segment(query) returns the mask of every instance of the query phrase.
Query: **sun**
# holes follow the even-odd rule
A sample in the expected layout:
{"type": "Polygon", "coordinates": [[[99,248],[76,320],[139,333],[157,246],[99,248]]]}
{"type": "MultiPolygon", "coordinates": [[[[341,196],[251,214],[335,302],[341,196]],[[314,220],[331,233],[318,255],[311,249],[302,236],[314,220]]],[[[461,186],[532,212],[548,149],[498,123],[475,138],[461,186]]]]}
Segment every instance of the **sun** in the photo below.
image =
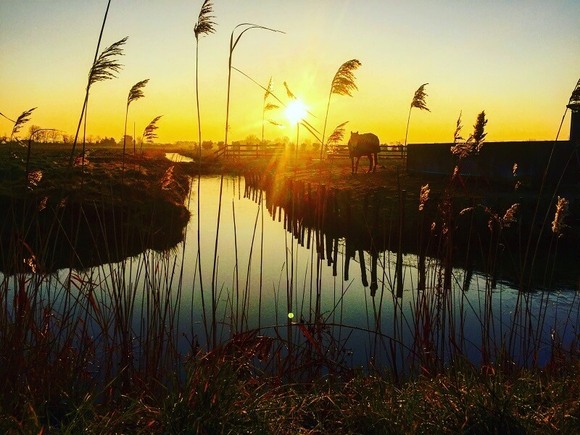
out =
{"type": "Polygon", "coordinates": [[[307,113],[307,107],[304,102],[299,99],[293,99],[287,106],[285,111],[285,115],[292,125],[296,125],[306,117],[307,113]]]}

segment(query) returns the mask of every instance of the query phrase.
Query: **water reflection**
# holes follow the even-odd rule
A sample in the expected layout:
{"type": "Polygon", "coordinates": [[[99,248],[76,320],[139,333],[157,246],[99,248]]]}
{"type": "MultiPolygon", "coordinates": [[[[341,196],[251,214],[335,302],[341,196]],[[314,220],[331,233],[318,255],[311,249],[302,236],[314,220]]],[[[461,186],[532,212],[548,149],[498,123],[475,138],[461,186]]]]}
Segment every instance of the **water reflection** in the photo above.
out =
{"type": "MultiPolygon", "coordinates": [[[[574,291],[521,293],[507,283],[485,274],[446,266],[441,260],[387,249],[400,243],[386,238],[375,238],[374,216],[367,216],[363,231],[353,231],[354,225],[329,225],[322,209],[307,201],[290,203],[283,208],[271,193],[252,188],[241,179],[203,178],[201,182],[202,206],[198,217],[193,209],[193,221],[189,224],[184,263],[188,265],[188,279],[193,280],[192,306],[202,306],[200,283],[194,272],[197,247],[195,235],[195,219],[201,219],[201,268],[203,277],[211,277],[215,269],[218,273],[210,291],[215,292],[216,304],[215,308],[217,336],[222,339],[249,328],[261,328],[264,333],[277,334],[294,328],[290,325],[323,325],[332,337],[338,337],[342,344],[335,343],[354,364],[365,364],[371,360],[404,367],[416,356],[432,354],[444,359],[455,352],[479,362],[497,357],[501,349],[494,347],[507,335],[521,338],[532,333],[521,325],[532,323],[533,334],[544,339],[530,342],[518,350],[520,359],[525,360],[532,354],[545,359],[549,353],[552,330],[559,330],[567,322],[578,326],[578,301],[574,291]],[[420,261],[425,272],[422,278],[425,290],[418,291],[420,261]],[[221,222],[215,221],[221,205],[221,222]],[[310,222],[321,222],[318,227],[310,222]]],[[[301,192],[302,198],[320,200],[322,194],[307,190],[301,192]]],[[[190,321],[202,323],[203,314],[194,310],[190,321]]],[[[305,340],[306,334],[296,332],[288,340],[305,340]]],[[[570,345],[573,335],[563,334],[561,339],[570,345]]],[[[348,212],[334,209],[334,216],[347,216],[348,212]]],[[[333,207],[330,194],[323,202],[333,207]]]]}
{"type": "Polygon", "coordinates": [[[166,153],[165,156],[167,159],[173,162],[179,163],[183,162],[184,163],[188,163],[193,162],[193,159],[191,158],[178,153],[170,152],[172,153],[166,153]]]}
{"type": "MultiPolygon", "coordinates": [[[[134,257],[80,271],[64,269],[52,275],[0,275],[0,288],[9,313],[21,308],[22,295],[34,294],[35,307],[64,312],[86,330],[73,332],[79,337],[95,337],[89,352],[97,356],[114,350],[122,363],[147,355],[143,370],[153,370],[161,360],[193,353],[200,347],[208,349],[236,337],[231,346],[241,346],[240,337],[245,337],[270,356],[268,369],[279,363],[285,373],[322,367],[329,372],[358,366],[387,368],[395,372],[407,372],[417,367],[430,371],[458,356],[483,364],[508,355],[521,364],[547,363],[555,346],[572,347],[579,324],[580,305],[575,290],[521,293],[502,280],[493,283],[493,277],[479,272],[446,267],[441,260],[426,254],[424,258],[399,248],[404,243],[384,237],[376,238],[379,221],[371,211],[357,227],[358,211],[334,207],[332,195],[324,195],[336,222],[343,216],[350,225],[330,225],[324,211],[313,203],[289,203],[283,208],[274,193],[250,188],[241,177],[201,177],[192,181],[192,197],[200,193],[199,209],[196,200],[187,201],[191,217],[185,229],[185,240],[171,251],[159,252],[148,250],[134,257]],[[422,267],[423,290],[418,290],[422,267]]],[[[319,200],[323,195],[305,187],[304,197],[319,200]]],[[[105,367],[108,361],[94,365],[105,367]]]]}

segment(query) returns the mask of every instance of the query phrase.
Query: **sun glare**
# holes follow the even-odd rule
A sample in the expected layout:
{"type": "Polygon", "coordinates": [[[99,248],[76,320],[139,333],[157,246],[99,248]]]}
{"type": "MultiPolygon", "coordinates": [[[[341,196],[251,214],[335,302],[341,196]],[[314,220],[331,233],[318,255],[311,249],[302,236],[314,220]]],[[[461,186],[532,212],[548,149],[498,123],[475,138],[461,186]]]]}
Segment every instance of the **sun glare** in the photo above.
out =
{"type": "Polygon", "coordinates": [[[295,125],[301,121],[306,117],[307,113],[307,108],[305,104],[300,99],[295,99],[290,102],[287,106],[285,111],[285,115],[292,125],[295,125]]]}

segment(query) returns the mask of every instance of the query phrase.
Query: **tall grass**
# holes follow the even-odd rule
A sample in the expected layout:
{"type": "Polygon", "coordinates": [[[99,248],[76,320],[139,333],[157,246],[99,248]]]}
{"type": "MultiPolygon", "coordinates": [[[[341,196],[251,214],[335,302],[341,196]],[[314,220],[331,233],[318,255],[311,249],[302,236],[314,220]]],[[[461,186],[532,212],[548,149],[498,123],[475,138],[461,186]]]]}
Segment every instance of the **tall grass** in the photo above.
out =
{"type": "Polygon", "coordinates": [[[352,92],[357,89],[355,81],[354,71],[360,67],[361,65],[360,61],[356,59],[351,59],[340,66],[335,74],[331,83],[326,109],[323,128],[321,138],[321,142],[320,159],[322,159],[323,154],[326,150],[326,145],[324,142],[328,118],[331,98],[333,94],[339,95],[352,96],[352,92]]]}
{"type": "MultiPolygon", "coordinates": [[[[211,21],[215,18],[211,15],[213,12],[213,6],[212,2],[208,0],[204,0],[196,23],[194,26],[194,35],[196,39],[196,47],[195,58],[196,62],[195,73],[195,82],[196,104],[198,132],[198,166],[197,193],[197,210],[201,210],[201,157],[202,135],[199,95],[199,41],[200,37],[210,34],[215,33],[215,22],[211,21]]],[[[201,255],[201,225],[198,219],[197,228],[197,232],[198,248],[196,262],[199,268],[199,276],[200,288],[203,308],[204,324],[206,318],[205,301],[201,255]]],[[[219,215],[218,217],[218,226],[219,224],[219,215]]]]}
{"type": "Polygon", "coordinates": [[[229,120],[230,110],[231,73],[233,68],[232,60],[234,51],[243,35],[248,31],[256,29],[260,30],[264,30],[277,33],[285,33],[285,32],[260,25],[249,23],[241,23],[234,27],[231,33],[230,38],[229,46],[228,69],[226,105],[225,131],[224,140],[224,144],[228,146],[228,135],[230,128],[229,120]]]}
{"type": "MultiPolygon", "coordinates": [[[[127,125],[129,108],[131,103],[139,99],[144,97],[143,89],[146,85],[150,79],[146,79],[136,83],[129,91],[126,104],[125,117],[123,139],[123,167],[124,165],[124,158],[126,151],[127,125]]],[[[137,138],[133,137],[133,154],[135,157],[136,151],[135,143],[137,138]]]]}
{"type": "Polygon", "coordinates": [[[408,118],[406,128],[404,146],[407,146],[407,142],[410,120],[411,116],[411,112],[413,108],[417,108],[421,110],[425,110],[430,111],[426,104],[425,99],[427,95],[425,91],[425,87],[429,83],[425,83],[419,87],[415,92],[414,96],[411,102],[409,109],[408,118]]]}

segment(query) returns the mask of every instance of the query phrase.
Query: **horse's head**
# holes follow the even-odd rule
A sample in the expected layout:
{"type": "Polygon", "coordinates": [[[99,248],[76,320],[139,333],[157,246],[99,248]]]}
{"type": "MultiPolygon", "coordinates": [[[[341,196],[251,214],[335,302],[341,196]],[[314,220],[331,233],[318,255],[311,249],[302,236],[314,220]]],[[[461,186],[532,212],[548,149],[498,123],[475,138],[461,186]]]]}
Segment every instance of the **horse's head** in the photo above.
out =
{"type": "Polygon", "coordinates": [[[358,142],[359,133],[357,132],[352,132],[351,130],[351,135],[348,144],[350,146],[356,146],[358,142]]]}

